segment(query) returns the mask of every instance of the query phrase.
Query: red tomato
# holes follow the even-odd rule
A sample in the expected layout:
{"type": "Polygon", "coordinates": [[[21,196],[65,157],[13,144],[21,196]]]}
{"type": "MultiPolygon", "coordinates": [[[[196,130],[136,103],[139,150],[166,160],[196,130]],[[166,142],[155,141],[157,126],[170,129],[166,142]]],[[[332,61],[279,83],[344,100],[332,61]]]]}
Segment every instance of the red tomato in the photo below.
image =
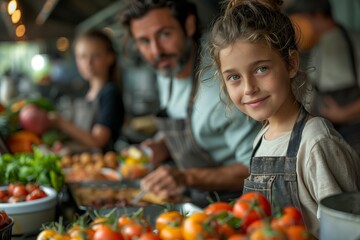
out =
{"type": "Polygon", "coordinates": [[[170,212],[165,212],[160,214],[156,219],[155,227],[159,232],[159,234],[162,230],[164,228],[170,224],[175,227],[176,226],[180,226],[182,223],[183,219],[183,215],[178,211],[168,211],[170,212]]]}
{"type": "Polygon", "coordinates": [[[25,201],[25,196],[17,197],[12,196],[8,199],[8,203],[12,203],[23,202],[25,201]]]}
{"type": "Polygon", "coordinates": [[[93,237],[93,240],[124,240],[124,239],[120,233],[116,231],[115,231],[108,226],[106,225],[98,225],[93,237]]]}
{"type": "Polygon", "coordinates": [[[292,206],[286,206],[288,207],[284,207],[279,215],[275,215],[271,222],[271,226],[274,228],[283,228],[284,230],[288,227],[294,225],[303,225],[303,221],[301,213],[296,207],[292,206]]]}
{"type": "Polygon", "coordinates": [[[121,230],[121,232],[125,240],[134,240],[139,238],[142,234],[147,232],[151,232],[151,228],[148,226],[144,226],[140,224],[136,223],[131,223],[133,224],[128,224],[123,226],[121,230]]]}
{"type": "Polygon", "coordinates": [[[119,217],[118,222],[118,226],[120,229],[124,226],[130,224],[134,224],[136,222],[135,219],[129,217],[125,215],[121,215],[123,216],[119,217]]]}
{"type": "Polygon", "coordinates": [[[315,239],[311,234],[306,228],[304,225],[294,225],[286,228],[286,232],[287,238],[289,240],[313,240],[315,239]]]}
{"type": "Polygon", "coordinates": [[[246,232],[248,234],[250,234],[257,229],[264,226],[265,225],[265,221],[262,219],[258,220],[257,220],[253,222],[247,227],[246,232]]]}
{"type": "Polygon", "coordinates": [[[11,220],[10,219],[5,211],[1,210],[0,211],[0,228],[4,227],[9,224],[11,220]]]}
{"type": "Polygon", "coordinates": [[[12,183],[8,184],[8,193],[11,197],[13,195],[13,191],[16,186],[23,186],[21,183],[17,182],[16,183],[12,183]]]}
{"type": "Polygon", "coordinates": [[[210,215],[213,214],[218,214],[225,211],[228,212],[232,212],[233,210],[233,208],[229,203],[225,202],[216,202],[209,204],[204,210],[205,213],[210,215]]]}
{"type": "Polygon", "coordinates": [[[18,185],[14,187],[12,191],[12,196],[17,197],[25,197],[28,193],[24,186],[22,185],[18,185]]]}
{"type": "Polygon", "coordinates": [[[6,190],[0,190],[0,203],[6,203],[9,197],[8,191],[6,190]]]}
{"type": "Polygon", "coordinates": [[[235,234],[236,233],[236,229],[227,224],[219,224],[216,228],[216,232],[219,238],[222,239],[226,238],[226,239],[231,236],[235,234]]]}
{"type": "Polygon", "coordinates": [[[34,189],[31,193],[26,196],[26,201],[30,201],[43,198],[48,196],[47,195],[42,189],[34,189]]]}
{"type": "Polygon", "coordinates": [[[240,197],[236,202],[233,208],[233,214],[237,217],[243,220],[242,225],[245,229],[246,228],[253,222],[257,220],[262,219],[266,217],[271,215],[271,206],[269,202],[264,195],[261,194],[256,192],[248,192],[240,197]]]}
{"type": "Polygon", "coordinates": [[[27,193],[31,193],[33,190],[41,188],[40,187],[38,184],[34,183],[28,183],[25,185],[25,189],[29,192],[27,193]]]}
{"type": "Polygon", "coordinates": [[[160,239],[160,237],[154,233],[152,232],[146,232],[148,233],[144,233],[137,239],[140,240],[162,240],[164,239],[160,239]]]}

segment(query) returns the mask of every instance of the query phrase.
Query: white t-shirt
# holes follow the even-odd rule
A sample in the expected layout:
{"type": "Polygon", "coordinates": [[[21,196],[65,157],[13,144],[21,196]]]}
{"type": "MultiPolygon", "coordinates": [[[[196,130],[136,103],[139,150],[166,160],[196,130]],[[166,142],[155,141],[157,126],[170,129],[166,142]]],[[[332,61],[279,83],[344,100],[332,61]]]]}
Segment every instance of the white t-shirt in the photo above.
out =
{"type": "Polygon", "coordinates": [[[169,98],[169,88],[171,80],[167,77],[165,77],[159,74],[157,80],[159,91],[160,104],[162,108],[167,106],[167,112],[170,118],[177,119],[186,118],[187,114],[187,108],[192,85],[192,79],[191,77],[180,79],[174,78],[173,80],[172,91],[170,101],[169,98]]]}
{"type": "MultiPolygon", "coordinates": [[[[308,120],[302,133],[302,137],[297,156],[297,168],[296,166],[300,204],[304,220],[307,226],[314,235],[318,237],[319,232],[319,201],[330,195],[342,192],[360,191],[360,159],[356,152],[350,147],[333,127],[331,123],[324,119],[319,117],[315,117],[308,120]]],[[[262,137],[261,145],[258,149],[255,155],[256,157],[263,156],[285,156],[290,138],[291,131],[275,139],[267,140],[262,136],[268,129],[268,127],[263,129],[255,139],[254,147],[262,137]]]]}

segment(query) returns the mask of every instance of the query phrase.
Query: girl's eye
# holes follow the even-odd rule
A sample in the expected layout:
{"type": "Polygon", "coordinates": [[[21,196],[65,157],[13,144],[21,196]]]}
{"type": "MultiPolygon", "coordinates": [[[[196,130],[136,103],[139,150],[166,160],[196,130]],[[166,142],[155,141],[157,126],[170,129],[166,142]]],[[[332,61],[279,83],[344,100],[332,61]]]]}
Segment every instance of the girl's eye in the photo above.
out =
{"type": "Polygon", "coordinates": [[[229,75],[229,77],[228,75],[226,79],[229,81],[235,81],[240,79],[241,78],[237,75],[229,75]]]}
{"type": "Polygon", "coordinates": [[[261,74],[266,72],[268,68],[264,66],[263,66],[261,67],[260,67],[256,69],[256,73],[260,73],[261,74]]]}

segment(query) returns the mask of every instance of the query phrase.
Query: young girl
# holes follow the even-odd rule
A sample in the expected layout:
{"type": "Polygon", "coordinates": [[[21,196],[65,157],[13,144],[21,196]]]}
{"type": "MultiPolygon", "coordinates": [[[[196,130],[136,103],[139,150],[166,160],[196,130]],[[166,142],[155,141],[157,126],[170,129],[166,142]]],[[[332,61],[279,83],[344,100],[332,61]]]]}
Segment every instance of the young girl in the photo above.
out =
{"type": "Polygon", "coordinates": [[[224,15],[217,20],[213,27],[210,37],[210,53],[222,81],[224,91],[237,108],[255,120],[266,122],[264,127],[255,139],[250,171],[250,176],[245,181],[244,192],[253,191],[261,192],[268,197],[274,207],[282,207],[288,205],[294,205],[302,211],[305,223],[314,235],[318,237],[319,221],[319,201],[327,196],[342,192],[358,191],[360,187],[360,160],[357,154],[341,137],[327,120],[309,115],[304,107],[306,87],[305,78],[299,71],[299,58],[293,26],[288,17],[281,13],[280,6],[282,1],[260,0],[237,0],[229,2],[224,15]]]}
{"type": "Polygon", "coordinates": [[[113,150],[114,144],[118,137],[121,129],[125,114],[122,97],[119,86],[119,77],[117,73],[117,56],[112,44],[111,39],[103,32],[99,30],[92,30],[88,32],[82,33],[75,38],[74,45],[74,52],[78,69],[80,74],[89,84],[89,88],[86,94],[83,98],[76,99],[74,103],[74,112],[73,121],[69,121],[58,114],[50,114],[49,118],[52,123],[52,125],[71,137],[74,142],[69,146],[74,151],[82,151],[96,149],[101,149],[105,151],[113,150]]]}

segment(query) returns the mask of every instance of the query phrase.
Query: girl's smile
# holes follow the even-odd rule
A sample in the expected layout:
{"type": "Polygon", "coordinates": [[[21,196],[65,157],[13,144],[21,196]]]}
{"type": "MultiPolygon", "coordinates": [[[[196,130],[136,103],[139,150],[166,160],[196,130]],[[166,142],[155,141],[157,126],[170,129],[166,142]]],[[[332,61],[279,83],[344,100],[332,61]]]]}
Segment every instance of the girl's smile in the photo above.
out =
{"type": "Polygon", "coordinates": [[[284,113],[289,111],[295,101],[294,95],[292,93],[290,79],[294,71],[285,63],[280,55],[275,51],[262,42],[258,43],[253,43],[243,40],[237,40],[235,43],[221,50],[219,56],[221,67],[221,74],[226,86],[228,92],[231,99],[239,109],[254,119],[260,121],[267,120],[271,121],[276,119],[280,121],[284,117],[284,113]]]}

